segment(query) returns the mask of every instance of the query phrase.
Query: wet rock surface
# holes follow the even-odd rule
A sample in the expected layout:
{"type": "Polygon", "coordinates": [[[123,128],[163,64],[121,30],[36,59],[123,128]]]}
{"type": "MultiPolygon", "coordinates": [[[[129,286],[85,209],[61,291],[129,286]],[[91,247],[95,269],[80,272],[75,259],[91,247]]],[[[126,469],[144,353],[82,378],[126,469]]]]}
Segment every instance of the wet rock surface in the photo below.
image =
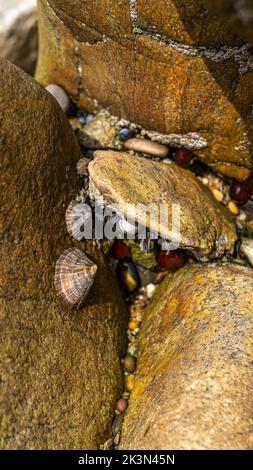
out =
{"type": "Polygon", "coordinates": [[[137,368],[133,389],[124,423],[120,449],[136,450],[145,449],[251,449],[253,441],[252,430],[252,363],[251,359],[252,345],[252,322],[253,278],[251,269],[230,264],[213,264],[202,266],[198,265],[185,267],[175,275],[168,276],[159,287],[150,303],[146,308],[141,328],[137,368]]]}
{"type": "Polygon", "coordinates": [[[138,124],[151,133],[154,140],[194,150],[198,157],[222,173],[244,180],[253,167],[252,152],[252,134],[253,124],[251,111],[253,70],[252,51],[231,28],[229,21],[208,11],[206,0],[191,1],[161,0],[154,2],[150,0],[111,2],[100,0],[94,10],[94,2],[51,0],[40,0],[40,29],[41,49],[37,77],[42,84],[57,83],[64,87],[81,108],[91,111],[98,107],[106,108],[112,114],[138,124]]]}
{"type": "Polygon", "coordinates": [[[172,221],[172,204],[180,204],[180,219],[181,239],[179,243],[180,247],[191,250],[198,258],[218,257],[227,251],[232,252],[234,243],[237,237],[233,218],[226,208],[219,204],[212,195],[196,178],[193,174],[180,168],[174,164],[163,164],[139,157],[131,156],[125,153],[109,151],[97,151],[94,159],[89,165],[90,179],[94,188],[103,196],[106,204],[117,204],[119,212],[133,220],[137,220],[147,226],[151,231],[158,232],[162,238],[171,239],[172,221]],[[168,209],[169,224],[157,224],[152,217],[145,218],[145,208],[153,203],[157,210],[158,204],[165,204],[168,209]]]}
{"type": "Polygon", "coordinates": [[[37,0],[1,0],[0,9],[0,57],[7,59],[23,69],[28,73],[33,74],[35,70],[38,52],[37,10],[37,0]]]}
{"type": "Polygon", "coordinates": [[[56,261],[65,249],[73,246],[74,240],[68,235],[65,224],[65,211],[76,191],[76,164],[80,156],[80,150],[65,116],[53,98],[30,77],[8,62],[0,61],[1,92],[0,101],[1,131],[1,205],[0,209],[1,231],[0,281],[1,351],[1,407],[0,448],[5,449],[97,449],[110,435],[112,418],[116,402],[120,395],[123,382],[120,358],[124,351],[126,314],[118,288],[101,252],[92,243],[78,244],[98,265],[97,277],[84,307],[76,313],[71,312],[57,300],[53,282],[56,261]]]}

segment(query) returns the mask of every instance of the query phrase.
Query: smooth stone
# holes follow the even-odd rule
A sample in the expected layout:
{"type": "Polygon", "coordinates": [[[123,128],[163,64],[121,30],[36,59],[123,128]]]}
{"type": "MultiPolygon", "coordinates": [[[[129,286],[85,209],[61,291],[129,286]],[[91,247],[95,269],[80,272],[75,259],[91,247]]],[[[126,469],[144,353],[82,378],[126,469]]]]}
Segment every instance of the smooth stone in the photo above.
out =
{"type": "Polygon", "coordinates": [[[83,308],[76,315],[58,301],[53,283],[56,261],[65,249],[73,246],[74,242],[67,232],[65,224],[65,211],[77,192],[76,164],[80,157],[80,149],[65,115],[54,99],[34,80],[19,69],[7,62],[0,60],[0,104],[1,126],[0,138],[2,171],[0,177],[0,218],[1,236],[0,279],[0,366],[1,372],[0,391],[1,401],[0,448],[5,450],[78,449],[98,449],[110,436],[112,419],[116,402],[123,390],[121,359],[125,356],[127,321],[127,314],[115,278],[101,252],[90,242],[77,244],[99,267],[95,283],[83,308]]]}
{"type": "MultiPolygon", "coordinates": [[[[93,0],[60,0],[41,0],[39,4],[40,38],[40,54],[36,77],[42,85],[61,79],[72,98],[78,103],[80,108],[91,111],[104,108],[112,115],[142,127],[143,132],[154,140],[163,144],[191,150],[200,159],[216,170],[236,178],[246,179],[253,168],[253,151],[252,144],[253,122],[252,108],[253,92],[253,59],[251,47],[243,42],[231,25],[229,15],[219,15],[207,6],[214,3],[210,0],[159,0],[118,1],[99,0],[99,8],[95,8],[93,0]]],[[[227,0],[234,3],[239,0],[227,0]]]]}
{"type": "Polygon", "coordinates": [[[70,105],[70,101],[68,96],[64,89],[61,87],[55,84],[50,84],[46,86],[46,90],[54,97],[62,109],[65,113],[67,112],[70,105]]]}
{"type": "Polygon", "coordinates": [[[126,153],[109,151],[96,151],[94,155],[94,159],[89,165],[91,187],[103,196],[106,204],[116,204],[120,213],[124,216],[127,209],[131,208],[131,221],[138,220],[148,227],[151,231],[160,232],[162,238],[169,239],[171,227],[171,212],[172,204],[180,204],[180,211],[181,239],[179,243],[179,247],[190,250],[198,258],[202,259],[219,257],[226,252],[232,252],[237,236],[233,217],[225,207],[216,201],[212,194],[192,173],[181,168],[174,164],[170,165],[135,156],[131,156],[126,153]],[[146,221],[144,208],[152,204],[164,204],[168,206],[169,211],[169,224],[157,224],[153,218],[148,217],[146,221]]]}
{"type": "Polygon", "coordinates": [[[34,74],[38,53],[38,35],[37,0],[0,0],[0,57],[3,59],[7,59],[30,74],[34,74]]]}
{"type": "Polygon", "coordinates": [[[169,150],[167,146],[157,143],[147,139],[133,138],[127,140],[124,144],[125,148],[130,149],[128,150],[133,150],[136,152],[146,153],[154,156],[162,158],[166,158],[168,156],[169,150]]]}
{"type": "Polygon", "coordinates": [[[241,244],[240,246],[240,250],[242,254],[246,257],[252,266],[253,266],[253,239],[244,239],[241,244]]]}
{"type": "Polygon", "coordinates": [[[211,450],[252,449],[253,438],[252,393],[253,361],[252,363],[253,303],[253,278],[251,268],[240,267],[233,264],[219,264],[187,266],[175,275],[169,275],[158,288],[146,310],[140,330],[140,338],[138,356],[138,369],[130,399],[128,410],[124,421],[120,450],[177,450],[211,450]]]}

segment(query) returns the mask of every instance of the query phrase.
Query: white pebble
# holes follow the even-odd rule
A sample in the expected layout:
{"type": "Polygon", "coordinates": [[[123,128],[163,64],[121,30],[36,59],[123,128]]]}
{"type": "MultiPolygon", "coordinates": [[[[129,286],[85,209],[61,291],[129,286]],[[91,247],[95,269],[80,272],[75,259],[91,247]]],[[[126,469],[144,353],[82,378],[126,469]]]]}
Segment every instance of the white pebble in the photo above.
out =
{"type": "Polygon", "coordinates": [[[63,88],[55,84],[49,84],[46,88],[46,89],[56,100],[64,112],[66,113],[69,107],[70,103],[69,97],[63,88]]]}

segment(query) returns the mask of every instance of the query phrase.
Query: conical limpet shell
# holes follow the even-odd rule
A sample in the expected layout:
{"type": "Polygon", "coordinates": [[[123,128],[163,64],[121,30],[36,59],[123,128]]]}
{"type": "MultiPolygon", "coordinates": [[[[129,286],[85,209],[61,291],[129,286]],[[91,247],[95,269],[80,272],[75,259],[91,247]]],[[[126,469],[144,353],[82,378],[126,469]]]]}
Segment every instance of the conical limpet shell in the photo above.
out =
{"type": "Polygon", "coordinates": [[[85,236],[85,227],[90,231],[90,227],[87,225],[92,223],[92,211],[90,207],[86,204],[74,200],[70,202],[70,203],[66,211],[65,217],[66,225],[68,232],[71,236],[77,240],[82,240],[85,236]]]}
{"type": "Polygon", "coordinates": [[[56,263],[54,284],[57,294],[62,301],[72,309],[79,309],[83,304],[93,284],[97,270],[97,266],[78,248],[71,248],[66,250],[65,250],[56,263]]]}

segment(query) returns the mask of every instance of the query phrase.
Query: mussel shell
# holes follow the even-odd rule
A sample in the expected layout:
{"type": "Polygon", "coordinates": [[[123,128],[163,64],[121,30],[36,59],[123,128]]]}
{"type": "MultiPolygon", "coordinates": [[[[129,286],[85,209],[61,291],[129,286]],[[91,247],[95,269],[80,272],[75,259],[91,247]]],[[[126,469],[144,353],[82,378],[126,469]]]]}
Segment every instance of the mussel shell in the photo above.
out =
{"type": "Polygon", "coordinates": [[[97,266],[78,248],[71,248],[66,250],[65,250],[56,263],[54,284],[58,297],[68,306],[73,309],[79,309],[83,304],[93,284],[97,270],[97,266]]]}

